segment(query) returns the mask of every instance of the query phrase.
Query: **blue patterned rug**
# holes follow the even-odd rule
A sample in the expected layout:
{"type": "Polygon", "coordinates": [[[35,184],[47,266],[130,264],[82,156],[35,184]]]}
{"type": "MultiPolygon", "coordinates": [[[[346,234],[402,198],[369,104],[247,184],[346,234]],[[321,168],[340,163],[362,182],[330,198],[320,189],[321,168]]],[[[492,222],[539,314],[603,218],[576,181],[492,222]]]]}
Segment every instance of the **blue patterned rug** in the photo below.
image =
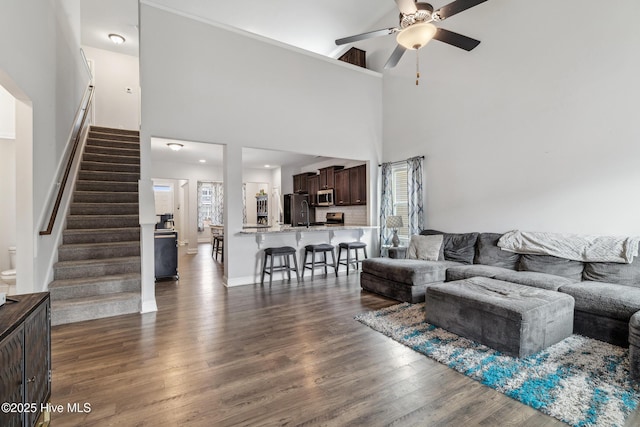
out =
{"type": "Polygon", "coordinates": [[[606,343],[581,336],[574,335],[547,349],[523,359],[506,356],[497,351],[424,322],[424,304],[412,304],[404,303],[383,309],[357,315],[356,320],[423,354],[428,356],[504,394],[573,426],[596,426],[600,427],[623,426],[627,417],[637,406],[640,399],[640,390],[629,381],[628,360],[628,350],[606,343]]]}

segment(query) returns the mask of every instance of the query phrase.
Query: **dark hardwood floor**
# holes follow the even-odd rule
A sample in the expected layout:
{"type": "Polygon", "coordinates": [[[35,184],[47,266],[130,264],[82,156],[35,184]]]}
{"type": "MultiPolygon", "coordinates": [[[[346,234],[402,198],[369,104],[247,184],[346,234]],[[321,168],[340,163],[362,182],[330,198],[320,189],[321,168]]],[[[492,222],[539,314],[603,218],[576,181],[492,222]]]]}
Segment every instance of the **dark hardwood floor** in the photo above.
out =
{"type": "MultiPolygon", "coordinates": [[[[210,245],[201,245],[198,255],[179,255],[180,281],[158,282],[157,287],[158,313],[136,314],[54,327],[52,334],[53,383],[52,404],[65,406],[65,412],[52,414],[52,426],[175,426],[295,425],[368,426],[388,425],[407,426],[565,426],[561,422],[517,402],[391,340],[354,320],[354,314],[391,305],[397,302],[359,290],[358,274],[310,278],[300,284],[277,281],[271,286],[242,286],[228,289],[222,286],[222,266],[212,259],[210,245]],[[90,413],[66,412],[66,405],[90,403],[90,413]]],[[[639,425],[637,416],[626,425],[639,425]]]]}

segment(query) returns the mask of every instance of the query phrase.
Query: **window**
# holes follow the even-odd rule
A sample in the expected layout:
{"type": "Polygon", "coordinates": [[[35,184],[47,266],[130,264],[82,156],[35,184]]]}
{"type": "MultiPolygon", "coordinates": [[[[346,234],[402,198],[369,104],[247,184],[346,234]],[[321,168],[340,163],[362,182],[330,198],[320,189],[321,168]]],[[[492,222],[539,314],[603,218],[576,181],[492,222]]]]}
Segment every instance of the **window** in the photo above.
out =
{"type": "Polygon", "coordinates": [[[206,226],[210,224],[223,224],[223,185],[219,182],[206,182],[198,181],[198,224],[197,222],[198,231],[203,231],[206,226]]]}
{"type": "Polygon", "coordinates": [[[408,184],[407,180],[408,176],[406,163],[401,163],[392,166],[392,195],[393,215],[397,215],[402,217],[403,227],[398,229],[398,235],[402,242],[408,242],[409,238],[409,226],[408,210],[409,206],[408,201],[408,184]]]}

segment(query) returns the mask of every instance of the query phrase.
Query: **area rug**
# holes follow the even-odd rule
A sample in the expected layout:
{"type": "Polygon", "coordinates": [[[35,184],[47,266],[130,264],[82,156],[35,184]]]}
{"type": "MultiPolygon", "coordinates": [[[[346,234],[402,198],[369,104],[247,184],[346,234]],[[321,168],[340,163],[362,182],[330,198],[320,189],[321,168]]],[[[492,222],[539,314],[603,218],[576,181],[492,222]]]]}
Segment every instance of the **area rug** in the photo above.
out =
{"type": "Polygon", "coordinates": [[[538,353],[522,359],[504,355],[497,351],[424,322],[424,304],[412,304],[404,303],[379,310],[360,314],[354,318],[362,323],[421,353],[426,355],[504,394],[573,426],[593,426],[604,427],[623,426],[627,417],[637,406],[640,399],[639,389],[629,380],[628,349],[581,336],[574,335],[538,353]]]}

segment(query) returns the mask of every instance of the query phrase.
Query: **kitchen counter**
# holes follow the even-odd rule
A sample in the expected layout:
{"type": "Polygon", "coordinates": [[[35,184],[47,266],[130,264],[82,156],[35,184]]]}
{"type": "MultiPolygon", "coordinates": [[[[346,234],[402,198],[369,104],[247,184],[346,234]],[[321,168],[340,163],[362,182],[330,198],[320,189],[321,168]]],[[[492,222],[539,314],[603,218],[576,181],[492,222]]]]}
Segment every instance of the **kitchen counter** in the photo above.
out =
{"type": "Polygon", "coordinates": [[[298,233],[315,232],[330,231],[353,230],[375,229],[379,228],[377,226],[359,225],[310,225],[309,227],[303,226],[279,225],[266,228],[248,229],[243,229],[239,234],[247,234],[251,235],[260,234],[291,233],[298,233]]]}
{"type": "Polygon", "coordinates": [[[243,230],[252,229],[265,229],[273,227],[271,225],[263,224],[243,224],[243,230]]]}
{"type": "MultiPolygon", "coordinates": [[[[225,260],[241,260],[246,272],[243,276],[238,275],[232,280],[227,280],[226,286],[230,287],[240,285],[260,283],[262,266],[264,261],[264,249],[268,248],[288,246],[296,249],[296,258],[300,260],[304,257],[305,247],[310,244],[330,244],[337,248],[340,243],[353,242],[358,241],[366,244],[371,253],[376,253],[378,249],[378,227],[365,225],[315,225],[308,228],[304,226],[274,225],[267,228],[249,228],[231,232],[229,244],[225,240],[225,260]]],[[[285,279],[287,273],[281,272],[275,276],[273,280],[285,279]]]]}

